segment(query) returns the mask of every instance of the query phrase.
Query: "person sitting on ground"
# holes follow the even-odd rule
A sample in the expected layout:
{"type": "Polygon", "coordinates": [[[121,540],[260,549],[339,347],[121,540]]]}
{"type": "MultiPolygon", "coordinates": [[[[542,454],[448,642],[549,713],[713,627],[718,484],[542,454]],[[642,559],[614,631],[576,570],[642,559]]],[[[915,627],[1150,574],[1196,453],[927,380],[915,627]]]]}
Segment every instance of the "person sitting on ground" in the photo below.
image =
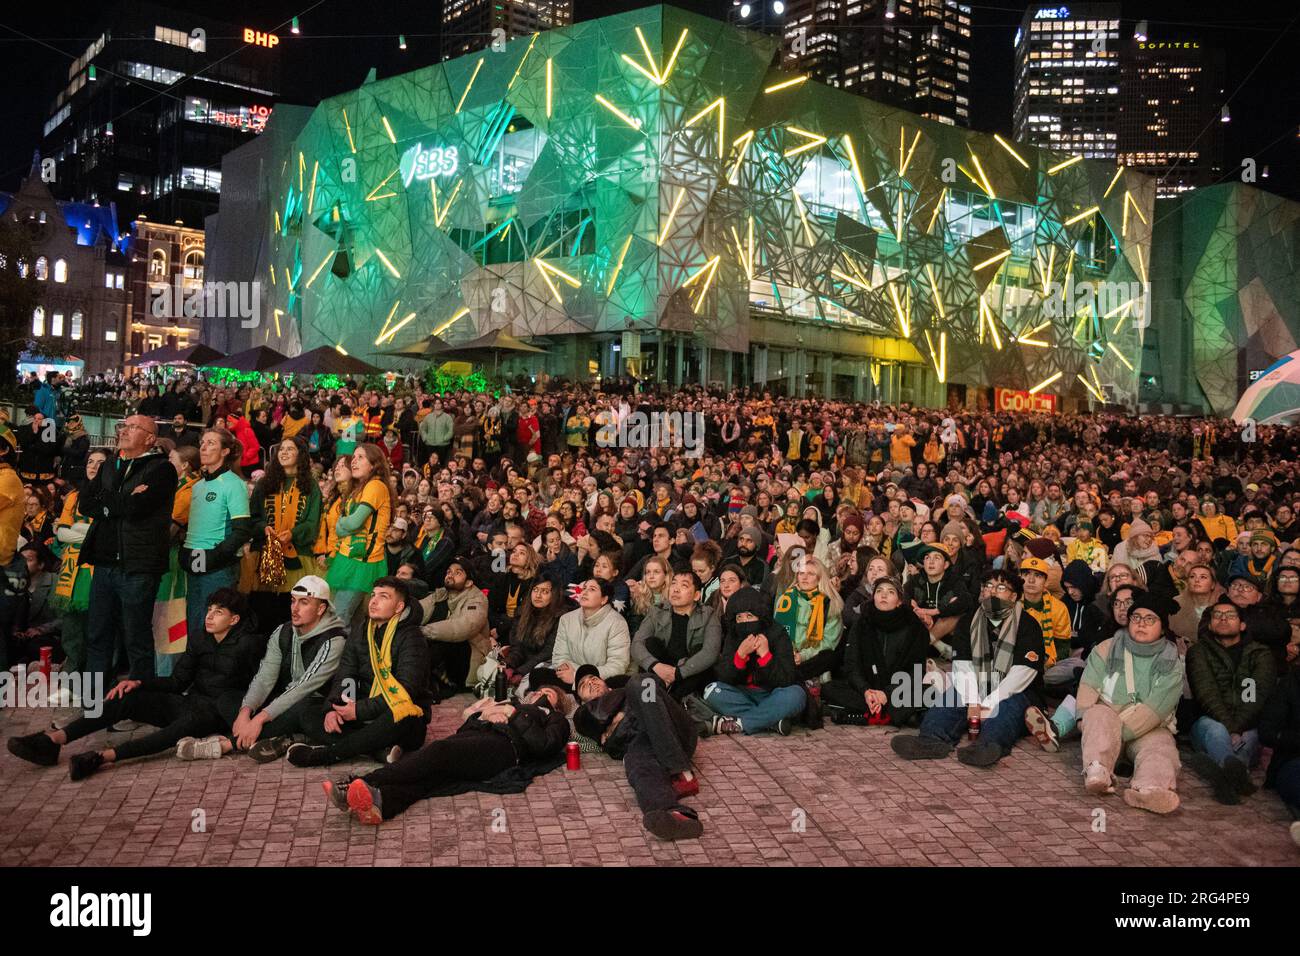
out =
{"type": "Polygon", "coordinates": [[[785,627],[773,621],[767,598],[755,588],[743,588],[729,599],[725,620],[723,645],[716,669],[719,679],[705,688],[702,701],[716,714],[710,729],[712,733],[738,733],[753,734],[772,728],[784,736],[790,733],[792,719],[806,707],[807,694],[795,663],[793,646],[785,627]]]}
{"type": "Polygon", "coordinates": [[[1266,775],[1265,786],[1274,787],[1291,816],[1290,834],[1294,842],[1300,847],[1300,668],[1294,667],[1285,673],[1264,707],[1258,726],[1260,744],[1273,749],[1266,775]]]}
{"type": "Polygon", "coordinates": [[[1042,706],[1045,652],[1040,625],[1021,603],[1022,583],[1014,572],[999,570],[987,573],[982,581],[979,605],[960,621],[953,633],[952,685],[945,694],[944,704],[927,709],[918,735],[896,735],[890,743],[896,753],[908,760],[946,758],[966,730],[973,730],[971,743],[956,752],[960,762],[989,768],[1009,753],[1018,739],[1025,734],[1024,717],[1029,706],[1042,706]]]}
{"type": "Polygon", "coordinates": [[[1088,659],[1078,693],[1078,713],[1081,720],[1085,789],[1092,794],[1114,794],[1114,768],[1122,752],[1132,759],[1134,768],[1130,785],[1122,797],[1128,805],[1164,815],[1180,806],[1175,784],[1179,764],[1172,723],[1183,685],[1184,664],[1172,640],[1167,639],[1166,603],[1153,594],[1139,593],[1128,610],[1126,627],[1096,647],[1088,659]]]}
{"type": "Polygon", "coordinates": [[[411,600],[407,583],[395,577],[382,577],[374,583],[365,618],[353,627],[322,711],[304,714],[301,729],[310,743],[296,743],[287,750],[287,760],[296,766],[323,766],[366,754],[391,761],[400,753],[416,750],[422,745],[433,697],[429,689],[429,643],[420,631],[418,603],[411,600]]]}
{"type": "Polygon", "coordinates": [[[552,581],[544,578],[538,580],[529,594],[528,600],[520,611],[511,635],[511,643],[498,648],[498,663],[503,667],[510,686],[518,685],[536,666],[545,664],[552,659],[560,617],[568,610],[568,602],[562,590],[552,581]]]}
{"type": "Polygon", "coordinates": [[[785,628],[794,650],[794,661],[801,679],[819,685],[830,677],[830,672],[839,666],[843,656],[840,646],[843,603],[830,581],[826,566],[816,557],[806,554],[794,564],[795,583],[777,598],[773,616],[775,622],[785,628]]]}
{"type": "Polygon", "coordinates": [[[567,687],[572,687],[578,667],[588,663],[597,667],[602,677],[609,678],[627,673],[630,662],[630,638],[626,621],[611,604],[614,587],[611,582],[592,577],[584,582],[577,596],[578,608],[561,616],[550,666],[567,687]]]}
{"type": "Polygon", "coordinates": [[[651,608],[636,632],[631,649],[631,658],[638,669],[656,674],[677,700],[696,692],[715,679],[714,669],[721,647],[721,625],[716,611],[701,602],[701,587],[699,579],[693,571],[674,572],[669,588],[668,606],[651,608]]]}
{"type": "Polygon", "coordinates": [[[317,714],[324,702],[323,693],[332,679],[342,657],[348,631],[332,609],[329,586],[322,578],[311,574],[300,579],[290,591],[290,620],[271,633],[258,671],[246,690],[230,736],[218,740],[219,753],[205,752],[201,756],[219,756],[233,749],[245,750],[258,764],[282,758],[297,736],[305,713],[317,714]]]}
{"type": "Polygon", "coordinates": [[[1019,566],[1022,588],[1022,606],[1038,622],[1043,635],[1046,657],[1045,666],[1048,668],[1069,657],[1071,633],[1070,618],[1064,603],[1047,591],[1049,570],[1047,562],[1030,554],[1022,559],[1019,566]]]}
{"type": "MultiPolygon", "coordinates": [[[[327,797],[341,810],[352,813],[362,824],[375,825],[394,818],[419,800],[477,789],[471,784],[483,784],[513,772],[529,780],[558,766],[570,731],[565,713],[570,705],[569,697],[558,686],[548,685],[535,690],[519,703],[496,702],[484,697],[462,711],[463,723],[454,735],[431,742],[389,764],[360,777],[321,782],[327,797]]],[[[520,780],[513,779],[510,787],[496,792],[518,792],[520,780]]]]}
{"type": "Polygon", "coordinates": [[[125,720],[134,720],[160,728],[154,732],[99,751],[92,750],[74,755],[69,762],[70,778],[76,782],[117,761],[164,752],[174,748],[181,759],[193,759],[212,746],[212,735],[228,731],[236,716],[242,695],[255,674],[264,646],[245,620],[248,605],[245,596],[230,588],[219,588],[209,596],[203,634],[191,634],[186,647],[170,676],[122,680],[107,693],[100,716],[81,716],[63,728],[8,739],[8,749],[16,756],[42,766],[56,766],[62,746],[125,720]]]}
{"type": "Polygon", "coordinates": [[[583,702],[574,715],[574,726],[578,733],[599,742],[603,751],[622,762],[641,811],[645,828],[663,841],[698,838],[704,832],[696,812],[680,800],[699,792],[699,783],[692,770],[691,759],[698,741],[697,727],[685,708],[669,693],[663,681],[652,673],[639,673],[626,680],[605,681],[594,666],[585,665],[579,669],[576,679],[578,698],[583,702]]]}
{"type": "Polygon", "coordinates": [[[930,643],[929,634],[910,605],[904,602],[901,585],[893,578],[885,577],[877,580],[871,590],[871,600],[863,608],[855,626],[847,636],[844,662],[838,677],[822,685],[821,694],[834,723],[909,726],[919,723],[922,711],[919,701],[892,698],[899,675],[906,675],[908,687],[923,670],[930,643]]]}
{"type": "Polygon", "coordinates": [[[1081,561],[1091,570],[1101,574],[1106,571],[1110,559],[1106,545],[1093,537],[1094,525],[1091,518],[1079,518],[1074,525],[1074,537],[1066,549],[1066,562],[1081,561]]]}
{"type": "Polygon", "coordinates": [[[906,597],[916,615],[929,634],[929,642],[937,647],[946,640],[962,617],[972,609],[974,601],[960,580],[960,576],[953,563],[953,553],[947,545],[936,543],[922,546],[917,553],[923,573],[906,582],[906,597]]]}
{"type": "Polygon", "coordinates": [[[437,700],[444,700],[460,692],[471,675],[476,675],[491,648],[489,625],[488,599],[472,580],[470,562],[458,558],[450,563],[444,575],[444,588],[434,592],[436,603],[445,602],[447,612],[445,618],[423,625],[422,632],[429,644],[432,689],[437,700]]]}
{"type": "Polygon", "coordinates": [[[1259,716],[1274,690],[1277,677],[1270,649],[1245,637],[1245,625],[1236,606],[1225,597],[1215,602],[1201,621],[1202,636],[1186,654],[1187,675],[1195,701],[1201,713],[1190,729],[1195,754],[1188,760],[1193,769],[1211,784],[1217,802],[1235,805],[1255,791],[1249,773],[1258,761],[1261,748],[1258,731],[1259,716]]]}

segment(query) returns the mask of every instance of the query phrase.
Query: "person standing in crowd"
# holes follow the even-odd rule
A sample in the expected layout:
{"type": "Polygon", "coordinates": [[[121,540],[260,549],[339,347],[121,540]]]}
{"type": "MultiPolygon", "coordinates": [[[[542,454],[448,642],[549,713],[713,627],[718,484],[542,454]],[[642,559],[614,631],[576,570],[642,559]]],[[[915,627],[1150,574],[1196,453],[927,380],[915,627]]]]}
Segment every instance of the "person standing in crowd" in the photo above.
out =
{"type": "Polygon", "coordinates": [[[335,524],[337,551],[330,561],[326,576],[331,588],[335,610],[344,624],[349,624],[362,600],[370,591],[373,583],[387,574],[387,560],[384,552],[387,532],[393,516],[391,477],[386,456],[375,445],[365,444],[358,447],[350,460],[351,491],[340,508],[340,515],[335,524]]]}
{"type": "MultiPolygon", "coordinates": [[[[111,463],[106,463],[80,494],[78,507],[91,521],[79,555],[79,562],[95,566],[87,614],[86,665],[89,672],[103,674],[107,683],[115,674],[115,660],[119,639],[124,645],[132,679],[142,680],[155,674],[152,616],[160,581],[167,569],[172,508],[178,481],[176,470],[163,452],[156,448],[156,423],[143,415],[127,417],[117,433],[117,455],[111,463]]],[[[200,633],[202,615],[193,633],[200,633]]],[[[4,471],[0,469],[0,494],[4,471]]]]}
{"type": "Polygon", "coordinates": [[[56,527],[56,537],[59,547],[60,567],[52,606],[62,614],[61,645],[65,658],[62,669],[69,672],[79,672],[85,667],[87,622],[94,566],[79,562],[81,549],[94,519],[81,511],[80,503],[84,486],[96,480],[100,470],[108,460],[108,453],[100,448],[86,456],[81,482],[65,498],[63,511],[56,527]]]}
{"type": "Polygon", "coordinates": [[[312,478],[309,458],[305,444],[300,438],[287,438],[273,446],[264,476],[254,485],[250,498],[252,521],[250,558],[255,582],[249,603],[261,627],[268,630],[277,628],[289,618],[290,593],[297,582],[304,577],[316,574],[318,569],[312,550],[317,540],[321,518],[321,495],[319,486],[312,478]]]}

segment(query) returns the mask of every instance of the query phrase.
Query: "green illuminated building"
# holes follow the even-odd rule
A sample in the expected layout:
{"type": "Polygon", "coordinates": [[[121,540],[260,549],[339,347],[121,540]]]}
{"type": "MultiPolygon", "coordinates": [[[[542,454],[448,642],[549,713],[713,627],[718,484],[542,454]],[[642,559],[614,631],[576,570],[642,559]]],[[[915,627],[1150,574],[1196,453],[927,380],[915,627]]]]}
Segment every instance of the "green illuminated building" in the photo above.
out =
{"type": "Polygon", "coordinates": [[[625,363],[665,381],[765,382],[794,391],[943,404],[950,386],[1034,387],[1072,402],[1137,402],[1155,184],[1138,173],[925,120],[779,69],[777,40],[663,5],[515,39],[498,52],[489,50],[360,87],[308,110],[277,109],[266,135],[226,158],[221,213],[209,223],[209,276],[261,282],[263,316],[256,329],[209,320],[204,340],[230,349],[265,343],[292,354],[327,343],[379,364],[398,364],[381,354],[435,333],[454,344],[498,328],[546,343],[548,370],[573,376],[622,373],[625,363]]]}

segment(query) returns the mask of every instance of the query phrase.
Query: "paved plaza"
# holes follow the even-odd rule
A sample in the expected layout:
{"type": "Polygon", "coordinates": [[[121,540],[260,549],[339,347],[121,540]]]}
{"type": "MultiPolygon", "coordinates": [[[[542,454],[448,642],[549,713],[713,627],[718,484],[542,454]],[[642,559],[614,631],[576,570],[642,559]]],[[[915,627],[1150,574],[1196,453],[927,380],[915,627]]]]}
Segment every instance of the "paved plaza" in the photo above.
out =
{"type": "MultiPolygon", "coordinates": [[[[185,763],[166,757],[125,763],[78,784],[68,781],[66,751],[58,769],[37,768],[0,751],[0,863],[73,866],[186,865],[796,865],[1150,865],[1295,866],[1300,854],[1287,834],[1284,809],[1273,791],[1262,791],[1237,808],[1217,805],[1204,784],[1184,770],[1180,779],[1183,808],[1164,819],[1128,807],[1117,797],[1093,798],[1081,789],[1078,743],[1049,756],[1027,739],[993,772],[964,766],[954,761],[907,763],[894,756],[887,742],[893,730],[828,726],[815,733],[703,739],[696,756],[703,789],[692,801],[707,828],[702,840],[662,844],[643,830],[620,764],[600,754],[584,754],[581,771],[556,770],[519,795],[472,794],[418,803],[395,821],[376,828],[363,826],[327,805],[319,781],[364,765],[351,763],[327,770],[296,768],[283,761],[260,766],[243,757],[185,763]]],[[[0,715],[0,736],[39,728],[51,712],[28,710],[0,715]]],[[[467,696],[436,708],[431,731],[441,736],[454,729],[467,696]]]]}

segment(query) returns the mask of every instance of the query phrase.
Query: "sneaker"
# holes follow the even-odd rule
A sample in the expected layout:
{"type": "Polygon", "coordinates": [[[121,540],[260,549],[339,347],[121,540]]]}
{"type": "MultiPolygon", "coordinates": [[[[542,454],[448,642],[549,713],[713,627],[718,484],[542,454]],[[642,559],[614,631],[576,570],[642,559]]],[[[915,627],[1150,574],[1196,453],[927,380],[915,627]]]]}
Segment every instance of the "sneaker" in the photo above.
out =
{"type": "Polygon", "coordinates": [[[258,740],[248,749],[248,756],[259,764],[272,762],[283,757],[294,744],[303,741],[297,741],[292,735],[285,735],[258,740]]]}
{"type": "Polygon", "coordinates": [[[990,767],[997,763],[1003,756],[1002,749],[995,744],[984,742],[969,744],[958,749],[956,754],[958,761],[969,766],[984,767],[990,767]]]}
{"type": "Polygon", "coordinates": [[[774,728],[777,733],[782,736],[789,736],[791,732],[792,726],[791,722],[789,718],[781,718],[777,723],[774,728]]]}
{"type": "Polygon", "coordinates": [[[938,738],[912,734],[906,735],[898,734],[891,739],[891,747],[899,756],[909,760],[934,759],[946,758],[952,750],[952,746],[946,742],[938,738]]]}
{"type": "Polygon", "coordinates": [[[178,742],[176,750],[176,757],[183,760],[214,759],[219,759],[223,756],[221,744],[223,738],[217,734],[200,739],[189,737],[183,738],[178,742]]]}
{"type": "Polygon", "coordinates": [[[97,751],[89,751],[72,756],[70,763],[70,779],[75,782],[84,779],[99,770],[104,762],[102,755],[97,751]]]}
{"type": "Polygon", "coordinates": [[[22,759],[41,766],[55,766],[58,762],[61,746],[57,744],[43,731],[28,735],[8,738],[7,745],[9,752],[22,759]]]}
{"type": "Polygon", "coordinates": [[[313,745],[305,743],[294,743],[287,750],[286,757],[289,763],[295,766],[304,767],[325,766],[331,762],[329,755],[329,747],[322,745],[313,745]]]}
{"type": "Polygon", "coordinates": [[[1300,846],[1300,820],[1291,822],[1289,829],[1290,836],[1297,845],[1300,846]]]}
{"type": "Polygon", "coordinates": [[[713,718],[711,729],[712,734],[732,734],[743,733],[743,728],[740,718],[718,715],[713,718]]]}
{"type": "Polygon", "coordinates": [[[1128,805],[1159,814],[1168,814],[1177,809],[1180,804],[1179,796],[1173,790],[1157,789],[1138,790],[1130,787],[1123,792],[1123,799],[1128,805]]]}
{"type": "Polygon", "coordinates": [[[404,753],[403,748],[399,745],[395,745],[386,752],[384,763],[391,764],[397,763],[402,757],[404,753]]]}
{"type": "Polygon", "coordinates": [[[1055,727],[1038,706],[1030,706],[1025,713],[1025,726],[1039,743],[1044,751],[1051,753],[1058,752],[1060,748],[1059,741],[1055,727]]]}
{"type": "Polygon", "coordinates": [[[1236,786],[1229,777],[1224,767],[1219,765],[1207,753],[1195,752],[1185,758],[1188,767],[1199,777],[1211,786],[1213,798],[1219,803],[1225,805],[1237,805],[1241,803],[1241,797],[1236,786]]]}
{"type": "Polygon", "coordinates": [[[1085,790],[1090,793],[1101,795],[1113,794],[1115,790],[1111,774],[1098,762],[1094,761],[1085,769],[1085,790]]]}
{"type": "Polygon", "coordinates": [[[696,839],[702,835],[703,827],[694,810],[683,806],[679,806],[670,809],[653,811],[644,815],[643,824],[647,830],[661,840],[668,842],[677,840],[696,839]]]}
{"type": "Polygon", "coordinates": [[[832,710],[828,708],[831,712],[831,719],[833,724],[843,726],[870,726],[870,719],[865,712],[855,712],[840,708],[832,710]]]}
{"type": "Polygon", "coordinates": [[[342,779],[337,781],[326,780],[322,782],[322,788],[330,802],[344,813],[351,812],[347,796],[347,791],[350,785],[350,781],[342,779]]]}
{"type": "Polygon", "coordinates": [[[380,807],[380,794],[378,790],[370,786],[361,778],[357,778],[348,786],[346,794],[346,801],[349,808],[361,823],[369,825],[377,825],[382,822],[382,815],[380,807]]]}
{"type": "Polygon", "coordinates": [[[698,776],[693,776],[688,779],[682,774],[676,774],[672,776],[671,780],[674,791],[679,798],[684,798],[698,794],[700,790],[699,780],[698,776]]]}
{"type": "Polygon", "coordinates": [[[1257,789],[1251,780],[1249,769],[1240,759],[1234,756],[1230,756],[1223,762],[1222,769],[1224,774],[1236,793],[1243,797],[1252,795],[1257,789]]]}

